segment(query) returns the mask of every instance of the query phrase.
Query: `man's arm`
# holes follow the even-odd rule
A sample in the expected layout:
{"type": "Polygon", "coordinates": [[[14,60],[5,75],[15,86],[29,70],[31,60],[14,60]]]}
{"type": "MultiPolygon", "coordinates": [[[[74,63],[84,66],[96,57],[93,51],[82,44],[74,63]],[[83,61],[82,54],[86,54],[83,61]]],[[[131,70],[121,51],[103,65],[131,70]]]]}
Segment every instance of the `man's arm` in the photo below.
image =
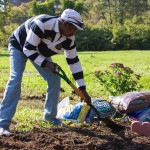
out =
{"type": "Polygon", "coordinates": [[[79,60],[76,50],[76,48],[75,48],[71,50],[66,50],[64,51],[67,63],[72,74],[74,79],[75,79],[76,82],[79,89],[81,90],[85,90],[86,88],[84,81],[83,72],[80,61],[79,60]]]}
{"type": "Polygon", "coordinates": [[[80,90],[84,95],[86,99],[87,104],[91,103],[91,98],[87,92],[86,91],[86,85],[85,87],[83,72],[80,61],[79,60],[76,50],[76,48],[75,48],[71,50],[66,51],[68,50],[66,50],[64,51],[67,62],[70,70],[76,82],[78,87],[80,90]]]}

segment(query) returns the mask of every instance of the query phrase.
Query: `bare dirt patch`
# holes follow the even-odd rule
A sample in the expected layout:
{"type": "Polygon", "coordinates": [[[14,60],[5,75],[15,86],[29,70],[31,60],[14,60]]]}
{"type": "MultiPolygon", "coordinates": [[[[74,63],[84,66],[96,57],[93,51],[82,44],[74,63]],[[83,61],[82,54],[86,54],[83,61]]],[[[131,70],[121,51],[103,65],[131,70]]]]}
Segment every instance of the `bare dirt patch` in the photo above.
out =
{"type": "Polygon", "coordinates": [[[54,149],[65,150],[63,149],[71,150],[73,149],[78,150],[76,149],[85,150],[101,150],[99,149],[108,150],[139,150],[137,149],[145,150],[149,150],[150,148],[150,137],[141,136],[137,134],[130,131],[130,125],[127,123],[119,123],[125,126],[125,130],[119,130],[121,131],[116,130],[112,130],[104,125],[93,124],[89,124],[72,127],[58,127],[42,128],[44,127],[35,128],[31,131],[21,132],[14,131],[12,135],[4,136],[6,135],[0,136],[0,149],[38,149],[46,150],[50,149],[54,149]]]}

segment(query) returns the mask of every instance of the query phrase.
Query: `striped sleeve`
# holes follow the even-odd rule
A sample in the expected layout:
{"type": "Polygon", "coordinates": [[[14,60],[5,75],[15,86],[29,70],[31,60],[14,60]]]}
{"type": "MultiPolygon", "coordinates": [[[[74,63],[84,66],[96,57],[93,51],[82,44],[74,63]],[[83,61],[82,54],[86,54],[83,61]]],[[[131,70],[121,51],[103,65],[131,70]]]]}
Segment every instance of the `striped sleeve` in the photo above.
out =
{"type": "Polygon", "coordinates": [[[78,57],[76,50],[76,48],[71,49],[73,50],[66,50],[64,51],[67,62],[70,70],[73,76],[73,77],[75,80],[79,89],[81,90],[85,90],[86,88],[84,81],[84,78],[82,69],[81,64],[78,57]]]}
{"type": "Polygon", "coordinates": [[[37,51],[37,47],[41,41],[41,38],[45,37],[44,36],[44,27],[42,22],[38,20],[34,20],[36,21],[32,22],[32,24],[27,34],[26,40],[24,45],[23,50],[24,54],[31,60],[33,61],[38,65],[42,67],[45,67],[47,61],[44,56],[39,55],[37,51]]]}

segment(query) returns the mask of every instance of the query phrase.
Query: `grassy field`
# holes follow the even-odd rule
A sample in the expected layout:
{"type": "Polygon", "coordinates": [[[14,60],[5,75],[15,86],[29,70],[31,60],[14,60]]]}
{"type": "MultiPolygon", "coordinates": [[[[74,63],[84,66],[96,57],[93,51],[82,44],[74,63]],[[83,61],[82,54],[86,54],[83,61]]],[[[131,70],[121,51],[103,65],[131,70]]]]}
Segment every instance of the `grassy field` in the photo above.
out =
{"type": "MultiPolygon", "coordinates": [[[[140,83],[143,87],[142,91],[143,90],[150,90],[150,51],[144,51],[138,50],[134,51],[130,51],[124,50],[126,51],[112,51],[92,52],[94,51],[88,52],[78,52],[78,55],[81,62],[84,73],[85,78],[85,82],[87,86],[87,90],[93,99],[95,97],[101,98],[108,99],[109,93],[103,89],[103,88],[97,80],[93,75],[94,70],[106,70],[110,64],[114,62],[118,62],[122,63],[126,66],[129,66],[136,73],[141,75],[140,83]]],[[[36,70],[28,60],[22,81],[22,96],[21,94],[22,99],[33,98],[32,102],[28,101],[20,101],[17,108],[17,112],[13,120],[13,124],[20,122],[22,128],[22,125],[30,128],[30,123],[38,120],[42,120],[44,102],[38,100],[38,103],[34,96],[39,96],[45,95],[46,87],[46,83],[40,76],[36,70]]],[[[0,102],[2,99],[2,95],[9,77],[9,54],[6,48],[1,47],[0,50],[0,90],[1,96],[0,102]]],[[[75,83],[70,72],[67,64],[65,58],[64,54],[60,54],[53,57],[52,58],[54,62],[61,66],[71,81],[75,83]]],[[[60,94],[60,100],[67,96],[71,96],[72,90],[66,82],[62,80],[61,87],[66,91],[60,94]]]]}

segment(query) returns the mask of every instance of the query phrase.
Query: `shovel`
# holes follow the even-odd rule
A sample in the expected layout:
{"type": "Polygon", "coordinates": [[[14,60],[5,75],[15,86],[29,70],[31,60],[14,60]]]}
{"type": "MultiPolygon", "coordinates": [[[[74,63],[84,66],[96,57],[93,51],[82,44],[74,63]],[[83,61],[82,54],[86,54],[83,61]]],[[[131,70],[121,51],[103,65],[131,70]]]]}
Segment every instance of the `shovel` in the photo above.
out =
{"type": "MultiPolygon", "coordinates": [[[[86,99],[83,93],[69,80],[65,73],[60,66],[57,66],[56,71],[59,76],[67,82],[78,95],[86,102],[86,99]]],[[[121,127],[123,127],[115,123],[111,120],[108,118],[103,118],[101,117],[99,112],[98,111],[92,104],[88,104],[91,108],[92,109],[94,110],[97,115],[99,121],[103,121],[108,127],[112,129],[116,129],[121,127]]]]}

